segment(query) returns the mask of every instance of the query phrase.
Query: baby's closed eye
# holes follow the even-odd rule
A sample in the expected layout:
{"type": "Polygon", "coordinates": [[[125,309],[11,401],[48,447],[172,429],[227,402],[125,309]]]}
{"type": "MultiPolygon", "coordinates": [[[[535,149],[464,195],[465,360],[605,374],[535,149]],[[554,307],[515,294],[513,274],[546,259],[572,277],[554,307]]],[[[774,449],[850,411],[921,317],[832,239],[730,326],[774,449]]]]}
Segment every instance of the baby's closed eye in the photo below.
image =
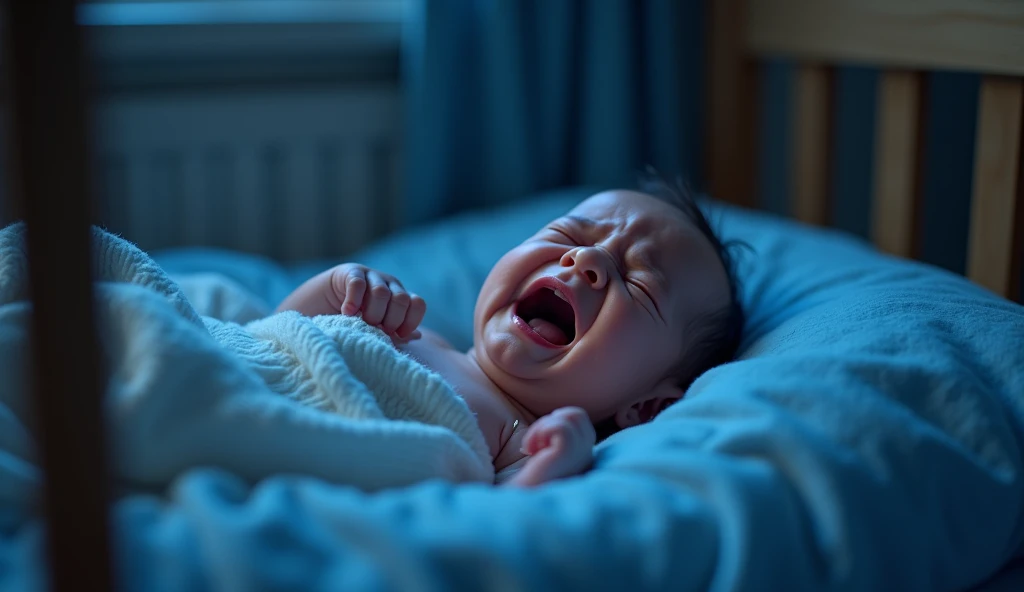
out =
{"type": "Polygon", "coordinates": [[[663,319],[660,308],[657,301],[653,295],[651,289],[642,281],[634,276],[627,276],[626,281],[628,289],[640,298],[644,300],[652,306],[657,316],[663,319]]]}
{"type": "Polygon", "coordinates": [[[566,244],[572,246],[580,246],[581,244],[573,234],[568,231],[558,227],[552,226],[547,228],[549,237],[553,242],[557,242],[559,244],[566,244]]]}

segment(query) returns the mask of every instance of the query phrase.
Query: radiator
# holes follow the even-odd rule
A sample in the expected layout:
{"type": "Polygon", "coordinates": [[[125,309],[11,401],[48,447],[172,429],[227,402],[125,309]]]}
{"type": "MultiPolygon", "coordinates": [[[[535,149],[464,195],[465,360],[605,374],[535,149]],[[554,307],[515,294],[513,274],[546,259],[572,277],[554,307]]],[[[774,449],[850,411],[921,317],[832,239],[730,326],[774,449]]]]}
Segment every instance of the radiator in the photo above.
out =
{"type": "Polygon", "coordinates": [[[183,90],[106,96],[97,106],[95,179],[100,202],[96,218],[105,226],[149,250],[183,246],[210,246],[256,253],[283,260],[338,256],[351,251],[394,228],[401,157],[400,96],[396,84],[381,83],[308,89],[239,89],[189,94],[183,90]]]}

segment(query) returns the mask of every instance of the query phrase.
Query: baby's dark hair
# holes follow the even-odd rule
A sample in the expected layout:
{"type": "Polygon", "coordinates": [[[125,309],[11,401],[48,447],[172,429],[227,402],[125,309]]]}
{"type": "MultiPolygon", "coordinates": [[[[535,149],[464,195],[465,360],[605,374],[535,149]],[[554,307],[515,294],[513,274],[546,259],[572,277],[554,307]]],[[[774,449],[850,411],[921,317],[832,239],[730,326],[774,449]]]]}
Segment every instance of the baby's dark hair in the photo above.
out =
{"type": "MultiPolygon", "coordinates": [[[[728,362],[735,358],[741,340],[745,317],[739,298],[734,256],[733,251],[738,247],[750,247],[741,241],[722,241],[714,230],[693,192],[680,180],[670,184],[651,169],[640,178],[639,190],[678,208],[709,242],[721,261],[726,273],[729,289],[729,302],[716,311],[693,319],[684,331],[685,337],[689,342],[684,354],[672,371],[680,389],[685,391],[696,378],[709,369],[728,362]]],[[[599,441],[619,430],[613,417],[596,424],[599,441]]]]}

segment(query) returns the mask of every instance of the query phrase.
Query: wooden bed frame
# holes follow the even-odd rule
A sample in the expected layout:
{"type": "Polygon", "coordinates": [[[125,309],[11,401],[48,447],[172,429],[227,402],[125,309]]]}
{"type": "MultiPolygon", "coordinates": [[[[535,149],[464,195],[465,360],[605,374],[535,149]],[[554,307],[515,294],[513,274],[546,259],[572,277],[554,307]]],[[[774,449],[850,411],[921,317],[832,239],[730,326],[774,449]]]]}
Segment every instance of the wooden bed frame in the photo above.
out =
{"type": "Polygon", "coordinates": [[[967,249],[967,277],[1005,297],[1018,300],[1024,209],[1021,138],[1024,86],[1024,0],[712,0],[707,2],[709,22],[707,174],[710,195],[744,205],[753,205],[756,183],[758,60],[781,57],[798,63],[793,90],[793,138],[789,172],[791,213],[798,219],[813,224],[828,224],[834,65],[859,64],[881,67],[874,153],[875,168],[872,201],[871,236],[878,248],[905,257],[917,257],[924,99],[927,90],[921,73],[932,70],[955,70],[982,73],[976,131],[970,228],[967,249]]]}
{"type": "MultiPolygon", "coordinates": [[[[946,69],[975,71],[984,74],[979,104],[967,276],[1009,298],[1017,285],[1024,210],[1021,137],[1024,73],[1024,0],[707,0],[709,27],[707,175],[711,195],[749,206],[754,195],[757,59],[780,56],[798,61],[794,108],[795,140],[791,157],[792,206],[797,219],[818,224],[827,222],[832,65],[858,63],[884,67],[879,93],[872,235],[880,248],[906,257],[914,254],[920,183],[922,71],[946,69]]],[[[88,102],[83,83],[81,41],[74,0],[7,0],[4,33],[10,83],[14,213],[28,222],[31,292],[37,314],[33,318],[34,393],[45,473],[44,506],[49,522],[50,585],[56,589],[111,589],[113,581],[108,526],[109,489],[100,394],[102,389],[92,312],[89,247],[88,102]]]]}

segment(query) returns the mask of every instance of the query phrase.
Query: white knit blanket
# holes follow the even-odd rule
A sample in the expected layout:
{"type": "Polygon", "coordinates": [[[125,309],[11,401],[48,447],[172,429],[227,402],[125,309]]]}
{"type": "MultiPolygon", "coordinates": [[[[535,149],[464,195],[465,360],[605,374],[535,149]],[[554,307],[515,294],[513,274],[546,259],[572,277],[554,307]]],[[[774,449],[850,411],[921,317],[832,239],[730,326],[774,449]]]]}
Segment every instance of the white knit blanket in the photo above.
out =
{"type": "MultiPolygon", "coordinates": [[[[105,399],[114,475],[120,488],[159,490],[190,468],[201,466],[222,468],[253,482],[274,474],[291,473],[309,475],[370,491],[436,478],[454,481],[493,481],[493,470],[486,444],[469,408],[439,376],[395,349],[385,335],[356,318],[337,316],[307,318],[294,313],[281,313],[243,325],[199,316],[180,289],[152,259],[132,244],[100,230],[93,229],[96,311],[108,384],[105,399]]],[[[0,420],[0,501],[30,506],[40,481],[33,413],[25,390],[31,367],[26,339],[31,313],[22,225],[0,229],[0,420]]]]}

